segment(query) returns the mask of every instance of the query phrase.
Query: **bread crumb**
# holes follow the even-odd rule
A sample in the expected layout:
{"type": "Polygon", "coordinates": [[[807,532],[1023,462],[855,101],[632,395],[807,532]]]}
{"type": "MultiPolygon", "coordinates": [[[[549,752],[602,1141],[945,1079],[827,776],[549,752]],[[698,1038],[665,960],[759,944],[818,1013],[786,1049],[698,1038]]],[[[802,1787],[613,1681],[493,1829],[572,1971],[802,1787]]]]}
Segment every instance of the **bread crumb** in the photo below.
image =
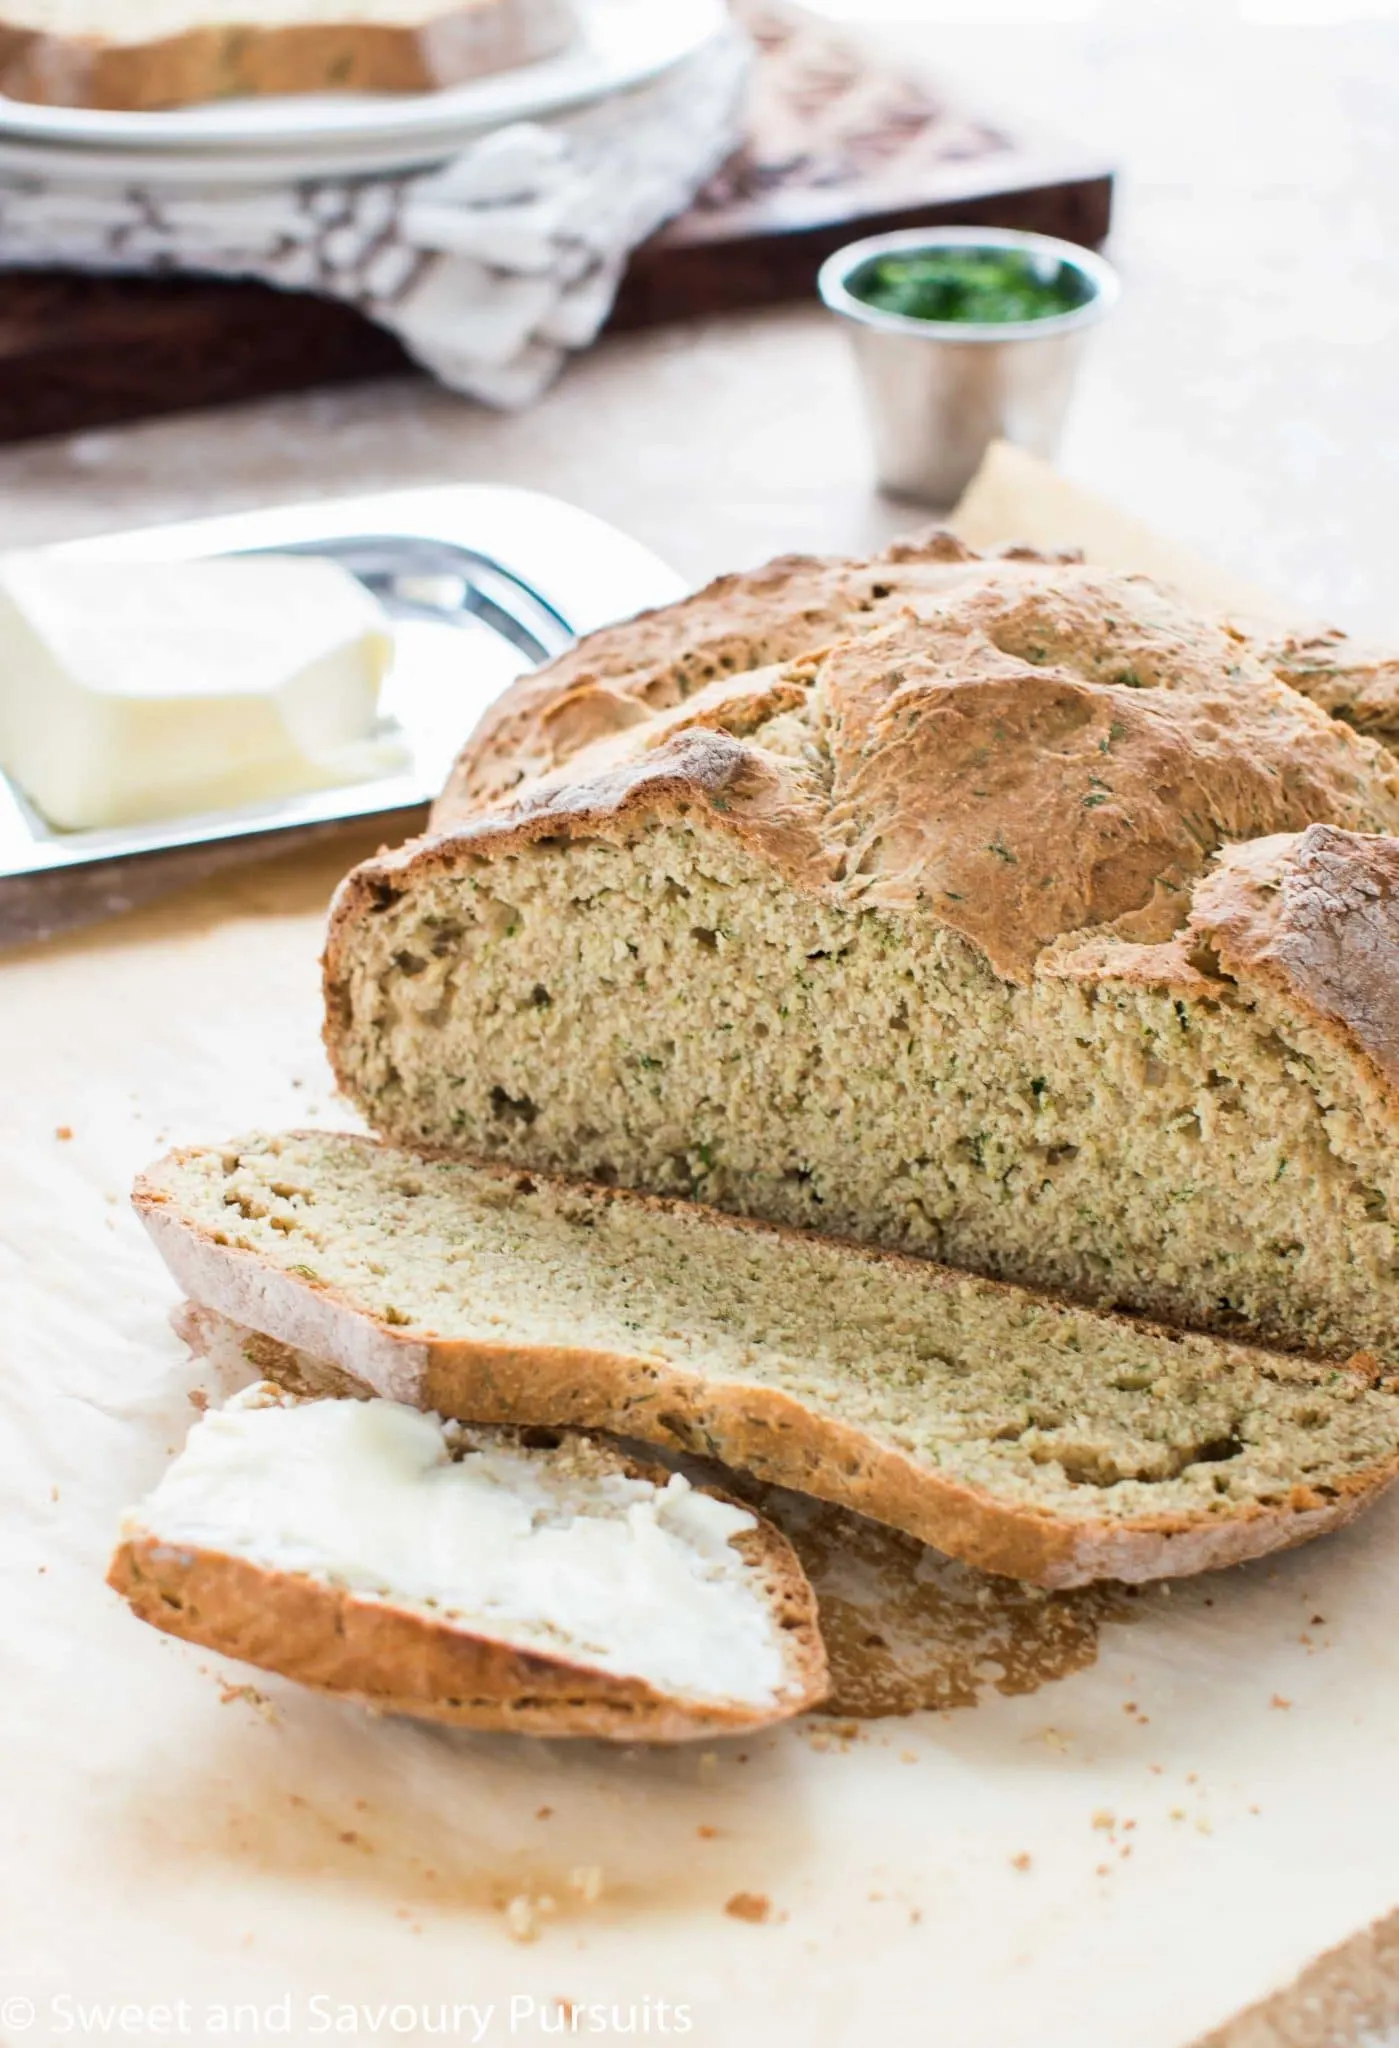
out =
{"type": "Polygon", "coordinates": [[[771,1903],[767,1895],[740,1891],[730,1897],[723,1909],[728,1916],[753,1924],[760,1924],[769,1920],[771,1913],[771,1903]]]}
{"type": "Polygon", "coordinates": [[[74,1135],[73,1129],[70,1125],[64,1124],[56,1127],[55,1132],[56,1139],[61,1142],[67,1142],[72,1140],[74,1135]]]}
{"type": "Polygon", "coordinates": [[[1315,1614],[1311,1616],[1309,1626],[1318,1627],[1326,1625],[1324,1617],[1319,1614],[1315,1614]]]}
{"type": "Polygon", "coordinates": [[[711,1840],[717,1837],[719,1830],[715,1826],[707,1824],[700,1824],[695,1831],[700,1839],[711,1840]]]}
{"type": "Polygon", "coordinates": [[[577,1867],[570,1873],[569,1882],[570,1888],[578,1894],[585,1904],[594,1904],[600,1899],[603,1890],[604,1874],[601,1866],[591,1865],[577,1867]]]}
{"type": "Polygon", "coordinates": [[[919,1760],[916,1752],[905,1749],[899,1753],[899,1761],[904,1764],[914,1764],[919,1760]]]}
{"type": "Polygon", "coordinates": [[[528,1896],[521,1894],[512,1898],[504,1909],[508,1933],[513,1940],[523,1943],[531,1942],[537,1939],[539,1930],[534,1904],[528,1896]]]}
{"type": "Polygon", "coordinates": [[[189,1404],[197,1413],[202,1414],[206,1412],[209,1406],[209,1397],[206,1391],[200,1388],[190,1389],[187,1396],[189,1404]]]}
{"type": "Polygon", "coordinates": [[[1103,1864],[1095,1867],[1095,1875],[1099,1877],[1105,1877],[1111,1874],[1111,1865],[1103,1864]]]}
{"type": "Polygon", "coordinates": [[[357,1845],[361,1838],[353,1828],[340,1831],[338,1838],[341,1843],[348,1845],[357,1845]]]}
{"type": "Polygon", "coordinates": [[[235,1684],[219,1680],[220,1703],[227,1705],[239,1700],[253,1707],[269,1719],[276,1718],[269,1698],[250,1683],[235,1684]]]}
{"type": "Polygon", "coordinates": [[[1186,1812],[1184,1808],[1177,1806],[1170,1809],[1169,1818],[1174,1822],[1184,1821],[1186,1817],[1186,1812]]]}
{"type": "Polygon", "coordinates": [[[1126,1701],[1123,1706],[1123,1712],[1130,1714],[1136,1714],[1138,1711],[1137,1703],[1133,1701],[1126,1701]]]}
{"type": "Polygon", "coordinates": [[[1047,1746],[1059,1751],[1067,1751],[1071,1739],[1068,1735],[1054,1727],[1050,1727],[1043,1730],[1041,1738],[1047,1746]]]}
{"type": "Polygon", "coordinates": [[[544,1820],[552,1817],[554,1809],[547,1804],[538,1808],[536,1812],[535,1819],[544,1820]]]}
{"type": "Polygon", "coordinates": [[[1020,1852],[1010,1858],[1011,1867],[1020,1871],[1028,1871],[1032,1866],[1032,1858],[1028,1852],[1020,1852]]]}
{"type": "MultiPolygon", "coordinates": [[[[801,1724],[809,1746],[820,1754],[834,1750],[844,1754],[856,1740],[863,1739],[860,1724],[852,1721],[823,1723],[815,1720],[801,1724]]],[[[738,1761],[746,1761],[741,1756],[738,1761]]]]}
{"type": "Polygon", "coordinates": [[[1092,1816],[1091,1824],[1094,1829],[1109,1830],[1115,1826],[1115,1814],[1109,1809],[1097,1809],[1092,1816]]]}
{"type": "Polygon", "coordinates": [[[1271,1708],[1285,1710],[1291,1707],[1292,1701],[1274,1692],[1269,1703],[1271,1708]]]}
{"type": "Polygon", "coordinates": [[[1213,1834],[1212,1825],[1206,1817],[1201,1816],[1196,1819],[1195,1825],[1197,1831],[1204,1835],[1213,1834]]]}

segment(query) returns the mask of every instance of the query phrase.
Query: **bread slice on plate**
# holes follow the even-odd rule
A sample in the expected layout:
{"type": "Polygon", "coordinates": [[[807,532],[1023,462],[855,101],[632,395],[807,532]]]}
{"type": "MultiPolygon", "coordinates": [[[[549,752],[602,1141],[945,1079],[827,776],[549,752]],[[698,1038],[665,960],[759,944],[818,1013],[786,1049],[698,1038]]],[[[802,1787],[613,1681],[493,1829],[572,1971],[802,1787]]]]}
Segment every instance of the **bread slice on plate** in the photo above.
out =
{"type": "Polygon", "coordinates": [[[566,46],[576,28],[572,0],[244,0],[224,14],[216,0],[0,0],[0,92],[16,101],[107,110],[154,111],[231,98],[333,91],[412,93],[433,90],[542,59],[566,46]]]}
{"type": "Polygon", "coordinates": [[[139,1181],[134,1200],[169,1268],[192,1301],[338,1368],[378,1395],[478,1425],[569,1425],[693,1451],[898,1527],[971,1564],[1049,1586],[1176,1576],[1264,1554],[1339,1526],[1377,1496],[1399,1471],[1399,1391],[1367,1358],[1321,1363],[1113,1315],[911,1258],[736,1219],[693,1205],[414,1154],[346,1133],[292,1133],[173,1153],[139,1181]]]}
{"type": "Polygon", "coordinates": [[[672,1742],[758,1728],[816,1705],[826,1692],[826,1668],[813,1593],[785,1537],[740,1504],[570,1433],[473,1430],[383,1399],[301,1400],[262,1383],[203,1417],[151,1496],[126,1515],[108,1580],[142,1619],[167,1632],[376,1709],[466,1727],[627,1741],[672,1742]]]}

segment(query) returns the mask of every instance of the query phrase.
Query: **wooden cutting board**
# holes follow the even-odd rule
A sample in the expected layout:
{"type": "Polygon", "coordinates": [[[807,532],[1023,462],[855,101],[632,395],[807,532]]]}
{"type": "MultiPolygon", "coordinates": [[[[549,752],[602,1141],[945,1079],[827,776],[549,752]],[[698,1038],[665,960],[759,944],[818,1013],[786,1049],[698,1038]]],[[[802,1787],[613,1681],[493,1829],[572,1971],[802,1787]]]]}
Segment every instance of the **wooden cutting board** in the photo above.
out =
{"type": "MultiPolygon", "coordinates": [[[[953,101],[933,80],[910,76],[811,18],[752,0],[737,6],[758,48],[744,143],[687,212],[637,252],[624,281],[610,325],[627,329],[808,297],[821,259],[856,234],[915,224],[970,222],[1035,229],[1095,247],[1109,230],[1113,177],[1099,157],[1069,144],[1013,132],[953,101]]],[[[12,441],[400,371],[410,364],[397,341],[345,304],[250,283],[188,278],[117,278],[58,271],[0,273],[0,441],[12,441]]]]}

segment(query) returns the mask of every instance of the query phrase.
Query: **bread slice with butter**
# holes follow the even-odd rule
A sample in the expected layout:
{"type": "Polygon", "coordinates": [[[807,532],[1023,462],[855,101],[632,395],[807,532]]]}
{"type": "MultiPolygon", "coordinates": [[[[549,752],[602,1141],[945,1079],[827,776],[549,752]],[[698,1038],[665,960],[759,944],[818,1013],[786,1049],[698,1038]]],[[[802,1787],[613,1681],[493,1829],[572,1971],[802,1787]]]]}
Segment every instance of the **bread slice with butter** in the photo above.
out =
{"type": "Polygon", "coordinates": [[[338,91],[410,93],[434,90],[533,62],[564,49],[576,28],[571,0],[242,0],[226,14],[204,0],[0,0],[0,94],[25,102],[109,110],[153,111],[230,98],[338,91]]]}
{"type": "Polygon", "coordinates": [[[303,1131],[172,1153],[138,1181],[135,1204],[174,1277],[192,1302],[338,1369],[376,1394],[479,1425],[578,1427],[698,1453],[891,1525],[977,1567],[1049,1586],[1179,1576],[1282,1549],[1346,1523],[1399,1473],[1399,1389],[1366,1358],[1325,1364],[1093,1310],[906,1256],[880,1253],[675,1202],[401,1151],[352,1134],[303,1131]]]}
{"type": "Polygon", "coordinates": [[[203,1417],[151,1496],[125,1516],[108,1580],[142,1619],[171,1634],[379,1710],[465,1727],[630,1741],[672,1742],[758,1728],[820,1703],[828,1682],[813,1593],[786,1539],[742,1504],[569,1432],[473,1430],[382,1399],[299,1400],[264,1382],[203,1417]]]}
{"type": "Polygon", "coordinates": [[[66,830],[114,827],[232,807],[369,779],[403,764],[403,746],[378,731],[380,689],[394,654],[391,627],[379,602],[341,565],[321,557],[263,555],[166,562],[102,561],[37,550],[0,557],[0,766],[50,824],[66,830]]]}

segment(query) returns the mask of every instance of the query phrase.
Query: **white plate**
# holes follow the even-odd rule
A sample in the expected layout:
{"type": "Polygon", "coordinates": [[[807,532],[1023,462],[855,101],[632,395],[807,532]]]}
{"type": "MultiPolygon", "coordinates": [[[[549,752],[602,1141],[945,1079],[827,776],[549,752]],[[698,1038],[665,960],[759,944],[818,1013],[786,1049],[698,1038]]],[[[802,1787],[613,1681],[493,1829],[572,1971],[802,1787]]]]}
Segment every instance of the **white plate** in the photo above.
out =
{"type": "Polygon", "coordinates": [[[575,44],[558,56],[441,92],[411,95],[309,95],[219,102],[166,112],[138,113],[41,106],[0,98],[0,144],[32,143],[117,154],[132,150],[206,153],[278,152],[300,158],[368,143],[405,150],[408,162],[443,153],[443,144],[481,129],[545,115],[639,86],[681,62],[720,32],[727,18],[723,0],[579,0],[580,32],[575,44]]]}
{"type": "Polygon", "coordinates": [[[111,195],[115,188],[216,196],[246,189],[278,187],[371,176],[391,177],[434,167],[475,140],[475,131],[414,141],[410,138],[329,147],[300,153],[272,149],[221,154],[180,150],[120,152],[13,142],[0,127],[0,178],[39,179],[55,190],[111,195]]]}
{"type": "Polygon", "coordinates": [[[394,561],[389,609],[396,617],[396,657],[382,697],[385,718],[407,749],[407,766],[372,780],[263,804],[137,826],[66,832],[49,828],[15,787],[0,776],[0,912],[6,882],[54,871],[103,868],[176,849],[289,834],[304,827],[401,810],[427,802],[439,791],[456,752],[487,705],[518,675],[596,627],[684,595],[684,582],[652,553],[600,519],[547,495],[500,486],[450,486],[284,508],[104,536],[55,548],[53,553],[99,560],[178,560],[252,551],[302,550],[344,557],[349,549],[394,561]]]}

